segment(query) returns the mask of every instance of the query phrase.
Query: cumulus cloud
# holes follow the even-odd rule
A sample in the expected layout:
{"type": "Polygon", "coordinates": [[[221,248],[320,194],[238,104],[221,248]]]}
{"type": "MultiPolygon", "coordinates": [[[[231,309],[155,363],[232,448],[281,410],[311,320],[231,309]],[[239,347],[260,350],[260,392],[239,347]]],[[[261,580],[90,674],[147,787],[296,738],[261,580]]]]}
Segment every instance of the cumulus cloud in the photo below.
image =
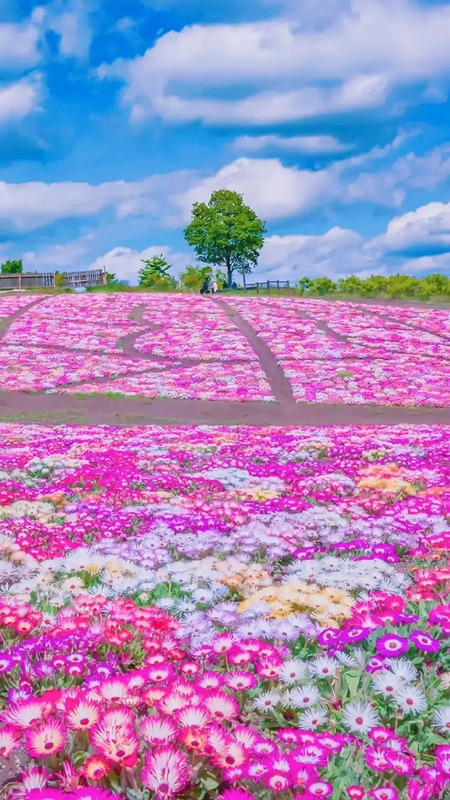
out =
{"type": "Polygon", "coordinates": [[[106,182],[95,185],[84,182],[57,182],[48,184],[43,182],[29,182],[18,184],[0,182],[0,224],[6,223],[19,231],[33,230],[60,219],[89,217],[97,214],[107,207],[112,207],[117,217],[122,218],[143,214],[160,218],[164,205],[161,200],[162,193],[167,192],[186,181],[186,172],[151,176],[141,181],[129,182],[123,180],[106,182]]]}
{"type": "Polygon", "coordinates": [[[60,36],[59,47],[59,54],[64,57],[83,57],[87,55],[91,43],[92,33],[89,14],[93,7],[91,0],[56,0],[45,7],[42,17],[42,30],[52,30],[60,36]]]}
{"type": "MultiPolygon", "coordinates": [[[[349,182],[346,192],[346,201],[351,202],[362,200],[383,205],[400,206],[406,196],[406,190],[410,187],[429,190],[446,181],[450,176],[450,144],[445,144],[422,156],[410,153],[396,161],[387,169],[376,172],[361,172],[355,180],[349,182]]],[[[356,157],[347,161],[346,168],[361,164],[366,160],[370,160],[370,153],[365,157],[356,157]]],[[[376,148],[373,157],[382,156],[387,155],[392,146],[388,146],[388,150],[384,148],[376,148]]]]}
{"type": "Polygon", "coordinates": [[[353,230],[335,227],[321,235],[299,235],[271,236],[266,239],[261,255],[258,270],[262,279],[288,279],[296,282],[301,276],[317,277],[326,275],[336,279],[352,274],[365,275],[380,268],[374,254],[366,250],[363,238],[353,230]]]}
{"type": "Polygon", "coordinates": [[[372,242],[372,247],[391,252],[397,252],[420,251],[422,255],[433,254],[450,250],[450,203],[433,202],[418,208],[414,211],[393,218],[389,223],[385,234],[375,238],[372,242]]]}
{"type": "Polygon", "coordinates": [[[17,67],[31,66],[39,60],[39,52],[38,48],[39,36],[39,29],[33,20],[25,23],[16,24],[12,23],[0,23],[0,65],[3,67],[8,67],[12,68],[17,67]]]}
{"type": "Polygon", "coordinates": [[[221,169],[215,174],[197,182],[184,193],[174,197],[175,203],[180,207],[184,219],[188,219],[192,203],[208,200],[212,192],[218,189],[230,189],[243,194],[246,203],[252,207],[263,219],[272,219],[281,218],[304,212],[313,207],[323,200],[330,200],[339,194],[339,185],[333,170],[311,171],[285,167],[278,159],[251,159],[243,157],[236,160],[221,169]]]}
{"type": "Polygon", "coordinates": [[[116,247],[95,259],[88,267],[90,269],[101,269],[104,265],[108,271],[115,274],[120,279],[129,281],[133,285],[137,284],[139,270],[142,266],[141,260],[148,259],[153,256],[163,254],[172,266],[171,273],[173,276],[178,277],[188,263],[192,263],[192,256],[186,253],[182,253],[174,251],[168,246],[163,245],[161,246],[152,246],[140,251],[127,247],[116,247]]]}
{"type": "Polygon", "coordinates": [[[311,155],[316,154],[332,154],[345,152],[352,149],[353,145],[343,144],[333,136],[327,135],[284,137],[274,134],[272,135],[250,136],[241,136],[236,139],[233,146],[237,150],[248,152],[259,152],[266,149],[279,150],[286,152],[299,153],[311,155]]]}
{"type": "Polygon", "coordinates": [[[351,0],[344,14],[326,14],[320,25],[302,25],[301,3],[297,13],[267,21],[232,25],[195,25],[163,35],[139,58],[103,66],[99,75],[120,77],[127,84],[122,98],[132,107],[139,106],[139,120],[145,116],[144,111],[172,120],[201,120],[207,123],[221,122],[263,124],[382,105],[393,85],[426,80],[450,71],[450,5],[421,7],[410,0],[351,0]],[[219,89],[235,86],[247,95],[242,99],[221,101],[219,89]]]}
{"type": "Polygon", "coordinates": [[[41,95],[41,81],[40,76],[35,76],[5,86],[0,88],[0,124],[8,123],[23,119],[31,113],[39,109],[39,102],[41,95]]]}

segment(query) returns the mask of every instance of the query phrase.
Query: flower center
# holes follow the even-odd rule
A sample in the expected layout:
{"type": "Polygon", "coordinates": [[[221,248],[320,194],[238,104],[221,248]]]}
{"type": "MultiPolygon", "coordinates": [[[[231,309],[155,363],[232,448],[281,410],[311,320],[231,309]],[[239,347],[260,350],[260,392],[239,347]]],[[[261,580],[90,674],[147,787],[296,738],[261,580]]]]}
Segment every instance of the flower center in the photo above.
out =
{"type": "Polygon", "coordinates": [[[355,719],[355,723],[358,725],[362,725],[363,723],[363,719],[362,717],[358,717],[355,719]]]}
{"type": "Polygon", "coordinates": [[[53,749],[54,745],[53,742],[50,741],[45,743],[45,750],[49,750],[53,749]]]}

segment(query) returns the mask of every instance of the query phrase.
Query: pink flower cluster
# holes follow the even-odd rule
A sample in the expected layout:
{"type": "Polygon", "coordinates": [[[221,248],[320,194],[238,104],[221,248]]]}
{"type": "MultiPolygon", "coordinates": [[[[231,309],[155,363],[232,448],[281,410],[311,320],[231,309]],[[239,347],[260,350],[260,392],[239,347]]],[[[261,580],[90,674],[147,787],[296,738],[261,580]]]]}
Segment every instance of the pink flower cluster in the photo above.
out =
{"type": "Polygon", "coordinates": [[[0,430],[0,773],[7,776],[1,790],[7,800],[176,800],[206,795],[214,800],[311,800],[336,796],[352,800],[444,800],[450,787],[450,654],[448,648],[450,632],[450,438],[445,427],[258,428],[144,427],[129,428],[1,425],[0,430]]]}
{"type": "Polygon", "coordinates": [[[411,310],[383,308],[383,314],[378,316],[378,307],[291,298],[247,297],[232,297],[227,300],[252,327],[271,349],[291,383],[295,400],[303,402],[424,406],[450,406],[450,384],[448,378],[450,366],[450,341],[446,334],[450,322],[450,311],[435,312],[440,316],[430,316],[432,331],[425,329],[428,317],[423,309],[421,327],[415,327],[411,310]]]}

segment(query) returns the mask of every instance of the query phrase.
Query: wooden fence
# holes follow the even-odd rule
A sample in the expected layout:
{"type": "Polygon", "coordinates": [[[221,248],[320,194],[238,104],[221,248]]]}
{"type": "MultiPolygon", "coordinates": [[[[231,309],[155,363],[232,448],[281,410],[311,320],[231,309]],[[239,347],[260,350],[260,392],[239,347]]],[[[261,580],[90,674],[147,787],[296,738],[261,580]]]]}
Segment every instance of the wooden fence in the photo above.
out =
{"type": "Polygon", "coordinates": [[[30,273],[6,274],[0,273],[0,292],[5,291],[24,290],[34,288],[54,288],[57,286],[64,288],[85,288],[99,286],[107,284],[107,274],[105,269],[83,271],[62,273],[30,273]]]}

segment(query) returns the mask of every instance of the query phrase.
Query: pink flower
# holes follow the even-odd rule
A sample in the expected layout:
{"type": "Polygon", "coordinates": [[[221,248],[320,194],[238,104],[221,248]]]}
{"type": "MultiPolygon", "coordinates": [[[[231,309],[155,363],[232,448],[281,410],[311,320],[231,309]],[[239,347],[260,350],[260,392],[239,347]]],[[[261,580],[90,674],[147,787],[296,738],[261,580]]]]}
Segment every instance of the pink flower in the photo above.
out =
{"type": "Polygon", "coordinates": [[[346,788],[346,792],[351,799],[352,800],[362,800],[365,796],[365,790],[361,786],[355,785],[351,785],[346,788]]]}
{"type": "Polygon", "coordinates": [[[190,774],[186,755],[178,749],[167,746],[166,747],[156,748],[153,751],[146,753],[145,766],[142,772],[142,782],[150,791],[155,793],[158,798],[173,798],[178,794],[186,787],[190,780],[190,774]]]}
{"type": "Polygon", "coordinates": [[[398,796],[398,791],[390,784],[385,784],[385,785],[369,791],[369,795],[376,800],[397,800],[398,796]]]}
{"type": "Polygon", "coordinates": [[[67,730],[64,724],[59,720],[55,718],[49,718],[35,727],[35,728],[27,730],[25,736],[25,744],[27,753],[33,758],[37,759],[42,758],[59,753],[63,750],[67,740],[67,730]]]}

